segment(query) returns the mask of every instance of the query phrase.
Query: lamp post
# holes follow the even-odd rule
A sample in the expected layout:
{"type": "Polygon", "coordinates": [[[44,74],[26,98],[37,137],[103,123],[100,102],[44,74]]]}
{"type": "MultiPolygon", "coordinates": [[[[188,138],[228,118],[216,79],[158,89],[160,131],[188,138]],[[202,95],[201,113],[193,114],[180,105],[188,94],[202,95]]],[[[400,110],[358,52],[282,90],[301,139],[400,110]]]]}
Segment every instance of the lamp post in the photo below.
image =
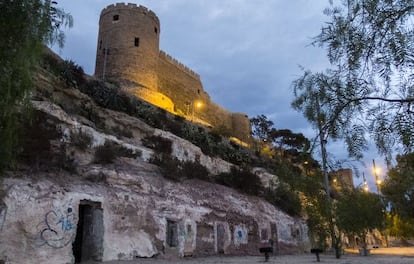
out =
{"type": "Polygon", "coordinates": [[[200,100],[197,99],[193,101],[192,104],[192,112],[191,121],[194,121],[194,114],[195,110],[200,109],[203,107],[203,102],[200,100]]]}
{"type": "Polygon", "coordinates": [[[376,186],[377,190],[377,193],[380,194],[380,188],[381,180],[380,180],[378,175],[379,171],[379,168],[376,167],[375,161],[374,159],[372,160],[373,164],[373,171],[375,179],[376,186]]]}
{"type": "Polygon", "coordinates": [[[204,104],[203,103],[201,100],[197,99],[193,101],[187,101],[185,104],[187,108],[186,110],[186,114],[190,121],[193,122],[194,120],[194,114],[195,110],[200,109],[202,108],[204,104]],[[190,112],[191,109],[191,114],[190,112]]]}

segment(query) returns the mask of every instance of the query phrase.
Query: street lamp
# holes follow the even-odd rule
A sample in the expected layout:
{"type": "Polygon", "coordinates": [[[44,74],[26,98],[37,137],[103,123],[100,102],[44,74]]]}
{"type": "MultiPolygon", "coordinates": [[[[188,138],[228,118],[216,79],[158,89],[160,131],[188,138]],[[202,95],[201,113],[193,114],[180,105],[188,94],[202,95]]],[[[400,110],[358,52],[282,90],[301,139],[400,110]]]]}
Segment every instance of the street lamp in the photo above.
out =
{"type": "Polygon", "coordinates": [[[367,181],[365,177],[365,175],[363,172],[363,182],[359,184],[356,188],[362,188],[363,191],[367,192],[369,191],[369,187],[367,181]]]}
{"type": "Polygon", "coordinates": [[[380,168],[376,167],[375,161],[373,158],[372,163],[373,161],[373,171],[375,179],[377,190],[378,195],[380,193],[380,189],[381,179],[379,178],[380,168]]]}
{"type": "Polygon", "coordinates": [[[191,117],[190,118],[190,121],[194,121],[194,114],[195,110],[200,109],[204,106],[203,101],[202,101],[198,99],[195,100],[190,102],[186,102],[187,110],[187,116],[191,117]],[[191,109],[191,116],[190,113],[190,107],[191,109]]]}

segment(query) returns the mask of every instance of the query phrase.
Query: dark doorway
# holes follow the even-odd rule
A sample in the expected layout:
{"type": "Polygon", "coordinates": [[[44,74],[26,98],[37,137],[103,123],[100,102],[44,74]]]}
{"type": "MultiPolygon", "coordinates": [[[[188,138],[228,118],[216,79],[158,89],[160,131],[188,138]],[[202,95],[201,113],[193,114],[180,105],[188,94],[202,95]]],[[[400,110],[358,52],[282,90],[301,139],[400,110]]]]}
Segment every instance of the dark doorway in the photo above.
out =
{"type": "Polygon", "coordinates": [[[78,263],[86,261],[102,261],[103,249],[103,235],[104,231],[103,220],[103,211],[102,206],[100,202],[94,202],[90,201],[82,200],[79,205],[79,211],[78,215],[79,219],[77,227],[76,236],[74,243],[72,244],[73,252],[75,259],[75,263],[78,263]]]}
{"type": "Polygon", "coordinates": [[[224,254],[224,250],[225,236],[225,229],[223,225],[224,224],[218,224],[217,227],[217,252],[220,254],[224,254]]]}
{"type": "Polygon", "coordinates": [[[279,255],[279,247],[278,236],[278,232],[276,223],[272,223],[270,224],[271,230],[271,239],[273,243],[273,245],[271,245],[273,248],[273,253],[277,255],[278,253],[279,255]]]}
{"type": "Polygon", "coordinates": [[[167,245],[170,247],[177,247],[178,245],[178,226],[176,222],[175,221],[167,220],[167,245]]]}

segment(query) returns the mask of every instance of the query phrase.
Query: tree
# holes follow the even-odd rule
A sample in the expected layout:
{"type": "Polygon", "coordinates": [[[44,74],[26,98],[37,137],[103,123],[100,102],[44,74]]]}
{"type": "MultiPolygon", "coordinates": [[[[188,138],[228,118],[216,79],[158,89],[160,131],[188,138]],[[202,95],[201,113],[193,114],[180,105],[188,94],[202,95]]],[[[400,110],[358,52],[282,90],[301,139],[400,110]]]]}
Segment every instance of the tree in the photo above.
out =
{"type": "Polygon", "coordinates": [[[252,132],[253,136],[261,141],[269,141],[270,137],[270,134],[272,127],[275,124],[270,120],[268,120],[266,116],[262,114],[256,117],[250,118],[250,122],[252,126],[252,132]]]}
{"type": "Polygon", "coordinates": [[[392,213],[388,213],[387,216],[387,233],[388,235],[400,238],[406,245],[410,244],[406,241],[410,238],[414,237],[414,225],[413,221],[408,221],[401,218],[398,214],[392,213]]]}
{"type": "Polygon", "coordinates": [[[303,75],[294,82],[295,101],[292,106],[308,116],[317,111],[315,105],[309,102],[317,97],[324,116],[323,125],[331,137],[345,139],[350,155],[360,159],[367,143],[365,132],[370,134],[380,152],[389,158],[391,151],[395,149],[406,152],[412,151],[414,144],[414,88],[413,83],[414,65],[414,24],[410,21],[414,11],[414,5],[412,1],[399,0],[353,0],[341,1],[338,7],[330,0],[331,6],[324,11],[329,20],[322,29],[321,33],[315,39],[313,43],[326,48],[331,68],[324,72],[314,73],[305,69],[303,75]]]}
{"type": "Polygon", "coordinates": [[[381,189],[381,191],[388,201],[390,202],[391,210],[399,216],[402,220],[411,222],[411,224],[414,224],[414,153],[410,153],[405,155],[400,155],[396,157],[397,165],[392,168],[388,171],[387,176],[381,189]]]}
{"type": "Polygon", "coordinates": [[[19,112],[26,112],[22,108],[27,105],[29,93],[32,87],[32,75],[36,65],[38,64],[42,48],[44,43],[52,44],[57,42],[61,48],[64,42],[64,35],[61,29],[64,26],[72,26],[72,17],[56,7],[57,2],[48,0],[5,0],[0,2],[0,8],[2,12],[0,19],[0,121],[0,171],[11,164],[18,148],[18,133],[17,122],[19,112]]]}
{"type": "Polygon", "coordinates": [[[385,217],[385,208],[383,203],[378,195],[358,189],[354,189],[349,191],[344,192],[337,202],[335,210],[336,222],[338,229],[349,235],[358,235],[362,240],[363,244],[363,248],[366,248],[366,237],[369,232],[374,230],[383,228],[385,217]]]}

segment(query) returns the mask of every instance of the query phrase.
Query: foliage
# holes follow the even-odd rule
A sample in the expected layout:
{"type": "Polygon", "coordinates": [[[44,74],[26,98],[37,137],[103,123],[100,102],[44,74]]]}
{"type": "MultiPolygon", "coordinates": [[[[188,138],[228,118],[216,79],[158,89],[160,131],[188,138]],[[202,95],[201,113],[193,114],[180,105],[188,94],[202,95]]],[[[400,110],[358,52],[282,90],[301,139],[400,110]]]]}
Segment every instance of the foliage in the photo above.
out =
{"type": "Polygon", "coordinates": [[[403,220],[408,221],[414,224],[414,153],[410,153],[405,155],[401,155],[396,157],[397,165],[389,170],[386,178],[382,187],[381,186],[381,191],[390,203],[392,211],[397,214],[403,220]]]}
{"type": "Polygon", "coordinates": [[[158,154],[165,154],[170,155],[172,152],[172,141],[163,137],[156,135],[152,135],[144,138],[142,140],[143,145],[152,149],[158,154]]]}
{"type": "Polygon", "coordinates": [[[211,181],[210,177],[209,172],[206,167],[205,167],[199,163],[190,161],[186,161],[181,164],[181,170],[183,177],[190,179],[194,179],[193,178],[202,180],[207,181],[211,181]]]}
{"type": "Polygon", "coordinates": [[[393,214],[389,213],[387,215],[387,234],[390,236],[401,238],[404,240],[408,240],[410,238],[414,237],[414,224],[412,221],[408,221],[400,218],[397,214],[393,214]]]}
{"type": "Polygon", "coordinates": [[[301,133],[295,133],[288,129],[277,129],[273,127],[274,123],[270,120],[269,121],[265,115],[260,115],[250,119],[252,126],[253,135],[256,139],[257,150],[262,154],[270,157],[274,157],[274,148],[277,148],[279,152],[296,154],[299,153],[305,153],[309,151],[310,147],[310,141],[301,133]]]}
{"type": "Polygon", "coordinates": [[[216,182],[223,185],[236,189],[244,193],[251,195],[259,195],[262,190],[262,185],[259,177],[255,174],[251,172],[251,169],[246,167],[239,169],[235,167],[231,167],[231,171],[227,173],[223,173],[219,174],[216,178],[216,182]]]}
{"type": "Polygon", "coordinates": [[[142,155],[141,151],[133,150],[129,149],[115,143],[116,142],[111,142],[107,141],[104,145],[99,145],[101,146],[96,147],[95,152],[94,162],[100,164],[109,164],[114,162],[117,157],[121,157],[136,158],[142,155]]]}
{"type": "Polygon", "coordinates": [[[279,183],[276,187],[272,186],[265,188],[263,196],[268,202],[279,208],[290,215],[295,216],[300,216],[302,212],[302,208],[301,201],[298,195],[289,185],[284,183],[279,183]]]}
{"type": "Polygon", "coordinates": [[[180,168],[180,161],[175,157],[171,157],[170,155],[164,154],[160,154],[162,155],[157,155],[153,156],[150,160],[150,162],[160,167],[162,171],[163,176],[168,179],[175,181],[180,181],[182,177],[182,176],[180,168]]]}
{"type": "Polygon", "coordinates": [[[78,147],[79,149],[84,151],[91,146],[93,138],[92,137],[92,136],[85,132],[80,129],[79,128],[78,133],[74,134],[71,135],[71,141],[72,145],[78,147]]]}
{"type": "Polygon", "coordinates": [[[322,122],[324,127],[331,137],[344,139],[347,144],[350,155],[354,157],[361,158],[367,142],[365,135],[370,134],[380,152],[387,155],[394,149],[399,149],[408,152],[414,148],[414,113],[413,109],[414,93],[412,78],[414,71],[413,64],[414,30],[411,20],[414,11],[414,7],[410,1],[398,0],[394,1],[382,0],[350,0],[340,1],[340,6],[334,6],[333,2],[325,11],[330,20],[322,29],[321,33],[315,39],[314,44],[326,47],[331,69],[318,73],[305,70],[303,76],[294,82],[294,87],[296,99],[293,103],[293,107],[302,112],[311,122],[322,122]],[[318,116],[314,115],[319,112],[318,116]]]}
{"type": "Polygon", "coordinates": [[[106,142],[104,143],[106,144],[96,147],[95,153],[94,162],[100,164],[108,164],[113,163],[113,162],[116,158],[116,153],[115,149],[113,145],[106,142]]]}
{"type": "Polygon", "coordinates": [[[343,194],[339,199],[336,205],[335,212],[337,227],[344,232],[351,235],[358,235],[363,241],[364,248],[366,246],[366,237],[367,233],[377,228],[380,229],[383,227],[385,219],[385,207],[379,196],[376,194],[370,193],[359,189],[355,189],[343,193],[343,194]]]}
{"type": "Polygon", "coordinates": [[[309,229],[310,238],[315,247],[326,249],[327,245],[326,244],[327,239],[330,233],[329,226],[329,221],[327,215],[327,206],[326,197],[324,193],[319,193],[318,195],[312,196],[306,196],[306,200],[304,204],[304,209],[306,213],[307,217],[307,225],[309,229]]]}
{"type": "Polygon", "coordinates": [[[29,119],[28,117],[21,117],[21,135],[20,150],[18,153],[18,160],[22,161],[36,169],[39,169],[48,166],[53,163],[54,159],[56,156],[53,154],[51,141],[60,139],[61,135],[57,130],[55,125],[46,118],[45,114],[39,111],[33,111],[29,119]]]}
{"type": "Polygon", "coordinates": [[[18,1],[6,0],[0,2],[0,8],[2,11],[0,18],[0,34],[1,38],[0,47],[0,143],[0,171],[11,164],[15,156],[18,144],[17,131],[18,110],[27,104],[27,96],[32,86],[32,73],[34,68],[38,61],[42,47],[42,42],[52,43],[56,41],[63,46],[64,36],[61,30],[62,26],[71,26],[72,22],[72,17],[60,9],[56,8],[56,3],[48,0],[22,0],[18,1]]]}
{"type": "Polygon", "coordinates": [[[261,141],[269,141],[270,139],[270,133],[271,129],[274,124],[271,120],[268,120],[266,116],[262,114],[262,115],[257,116],[250,119],[250,122],[252,126],[252,132],[253,136],[261,141]]]}
{"type": "Polygon", "coordinates": [[[196,162],[188,161],[183,162],[179,160],[175,157],[171,157],[171,156],[164,153],[163,154],[154,156],[150,161],[152,163],[160,167],[162,171],[164,177],[174,181],[179,181],[183,179],[198,179],[206,181],[210,181],[210,177],[207,168],[196,162]]]}

